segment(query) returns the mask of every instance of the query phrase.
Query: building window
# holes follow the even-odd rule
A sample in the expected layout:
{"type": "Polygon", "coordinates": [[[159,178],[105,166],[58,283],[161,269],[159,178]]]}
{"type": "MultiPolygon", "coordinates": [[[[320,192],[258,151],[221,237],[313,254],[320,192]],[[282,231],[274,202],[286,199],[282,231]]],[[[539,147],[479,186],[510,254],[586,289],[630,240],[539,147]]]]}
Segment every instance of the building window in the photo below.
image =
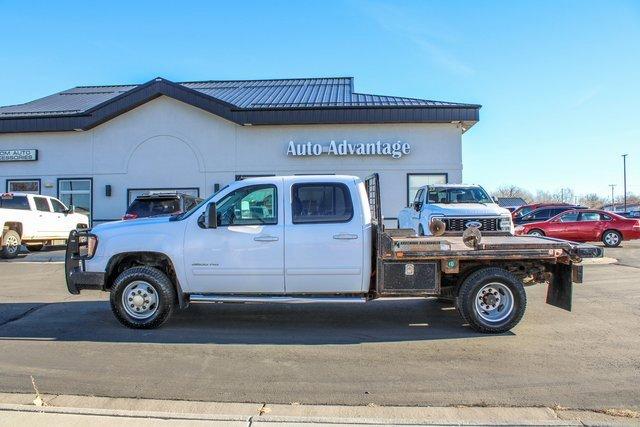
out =
{"type": "Polygon", "coordinates": [[[336,223],[349,222],[353,216],[353,208],[350,194],[348,189],[344,184],[328,183],[306,183],[292,185],[292,223],[297,224],[320,223],[336,223]]]}
{"type": "Polygon", "coordinates": [[[419,188],[426,185],[443,184],[448,183],[448,174],[444,173],[438,173],[440,174],[432,173],[417,173],[413,174],[407,174],[407,207],[414,200],[417,192],[419,188]]]}
{"type": "Polygon", "coordinates": [[[127,208],[137,197],[142,195],[157,194],[166,193],[175,194],[180,193],[199,198],[199,188],[136,188],[134,189],[127,189],[127,208]]]}
{"type": "Polygon", "coordinates": [[[7,180],[6,191],[9,192],[14,192],[36,194],[40,194],[40,179],[33,179],[31,180],[7,180]]]}
{"type": "Polygon", "coordinates": [[[74,178],[70,179],[58,179],[58,198],[68,207],[73,206],[77,212],[88,216],[90,225],[91,224],[92,210],[92,180],[89,178],[74,178]]]}

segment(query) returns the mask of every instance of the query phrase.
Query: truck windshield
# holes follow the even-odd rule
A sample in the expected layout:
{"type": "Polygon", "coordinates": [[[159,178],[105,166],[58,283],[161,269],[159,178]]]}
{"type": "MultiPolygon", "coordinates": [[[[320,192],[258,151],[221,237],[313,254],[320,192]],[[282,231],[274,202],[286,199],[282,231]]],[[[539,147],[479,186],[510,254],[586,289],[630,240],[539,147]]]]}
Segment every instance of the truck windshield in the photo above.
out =
{"type": "Polygon", "coordinates": [[[483,189],[479,187],[468,187],[442,188],[435,187],[429,188],[428,195],[428,203],[493,203],[493,201],[483,189]]]}

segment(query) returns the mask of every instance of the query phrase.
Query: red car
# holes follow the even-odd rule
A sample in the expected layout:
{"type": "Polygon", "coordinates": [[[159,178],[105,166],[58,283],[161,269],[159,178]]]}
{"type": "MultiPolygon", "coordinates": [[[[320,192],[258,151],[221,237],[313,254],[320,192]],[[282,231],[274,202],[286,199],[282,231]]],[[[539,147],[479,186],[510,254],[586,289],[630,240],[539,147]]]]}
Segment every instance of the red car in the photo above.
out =
{"type": "Polygon", "coordinates": [[[640,239],[640,220],[625,218],[614,213],[597,210],[581,210],[566,211],[546,221],[529,223],[517,226],[515,230],[515,235],[526,235],[545,236],[580,242],[601,241],[608,247],[618,246],[622,240],[640,239]]]}

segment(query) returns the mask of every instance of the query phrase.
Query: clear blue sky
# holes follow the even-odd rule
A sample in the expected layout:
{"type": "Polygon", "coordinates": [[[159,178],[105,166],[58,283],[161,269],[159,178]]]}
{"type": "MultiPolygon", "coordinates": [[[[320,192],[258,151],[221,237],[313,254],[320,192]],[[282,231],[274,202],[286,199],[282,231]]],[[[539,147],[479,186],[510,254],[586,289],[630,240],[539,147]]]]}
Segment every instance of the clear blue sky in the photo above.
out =
{"type": "Polygon", "coordinates": [[[78,85],[140,83],[159,75],[175,81],[323,76],[355,76],[357,91],[482,104],[481,121],[463,136],[464,181],[481,183],[490,189],[511,182],[531,190],[569,187],[580,193],[610,194],[608,184],[616,182],[618,194],[622,192],[622,153],[628,153],[628,189],[640,194],[640,1],[372,1],[362,0],[340,1],[170,2],[154,1],[64,2],[29,2],[0,0],[0,105],[21,103],[78,85]]]}

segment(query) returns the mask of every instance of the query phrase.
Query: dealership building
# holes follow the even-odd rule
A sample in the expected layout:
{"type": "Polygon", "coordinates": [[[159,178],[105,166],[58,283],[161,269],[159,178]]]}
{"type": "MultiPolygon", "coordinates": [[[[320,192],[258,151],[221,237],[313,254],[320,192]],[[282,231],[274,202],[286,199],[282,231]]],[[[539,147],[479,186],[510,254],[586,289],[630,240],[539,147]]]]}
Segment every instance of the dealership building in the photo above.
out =
{"type": "Polygon", "coordinates": [[[462,179],[462,135],[479,120],[479,105],[360,93],[355,91],[353,77],[268,80],[212,81],[178,83],[160,78],[139,85],[81,86],[23,104],[0,107],[0,184],[8,191],[24,191],[54,196],[90,216],[94,223],[119,219],[135,196],[152,191],[179,191],[205,198],[231,181],[256,176],[310,174],[349,174],[364,177],[374,172],[380,173],[383,213],[392,226],[399,210],[408,205],[419,186],[435,183],[459,183],[462,179]]]}

